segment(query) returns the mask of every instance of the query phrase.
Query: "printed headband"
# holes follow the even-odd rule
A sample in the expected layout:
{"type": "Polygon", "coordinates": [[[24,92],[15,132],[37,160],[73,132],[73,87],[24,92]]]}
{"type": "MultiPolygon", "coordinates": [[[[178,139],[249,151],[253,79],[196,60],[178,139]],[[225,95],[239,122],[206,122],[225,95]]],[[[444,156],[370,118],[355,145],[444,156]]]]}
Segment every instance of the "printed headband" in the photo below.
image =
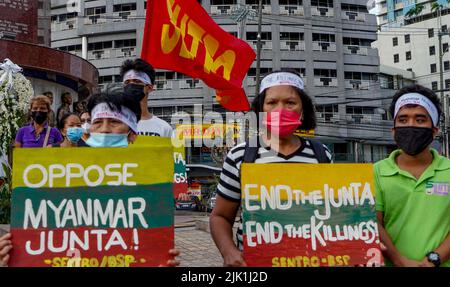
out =
{"type": "Polygon", "coordinates": [[[296,87],[303,91],[304,87],[304,83],[302,79],[298,75],[288,72],[277,72],[279,73],[274,73],[267,76],[262,80],[260,89],[259,93],[261,94],[265,90],[272,87],[276,86],[285,85],[296,87]]]}
{"type": "Polygon", "coordinates": [[[438,111],[435,105],[426,97],[418,93],[409,93],[402,95],[397,101],[395,107],[394,119],[395,119],[398,113],[401,108],[407,105],[418,105],[426,109],[431,118],[433,122],[433,124],[436,128],[438,125],[438,119],[439,121],[438,111]]]}
{"type": "Polygon", "coordinates": [[[123,83],[124,83],[128,80],[139,80],[145,84],[148,85],[152,85],[151,79],[150,78],[146,73],[137,71],[135,70],[128,70],[130,71],[126,72],[123,78],[123,83]]]}
{"type": "Polygon", "coordinates": [[[110,118],[118,120],[129,126],[136,134],[138,133],[137,122],[137,118],[135,114],[131,110],[124,106],[121,106],[121,111],[114,111],[105,103],[101,103],[96,105],[92,112],[92,123],[97,119],[110,118]]]}

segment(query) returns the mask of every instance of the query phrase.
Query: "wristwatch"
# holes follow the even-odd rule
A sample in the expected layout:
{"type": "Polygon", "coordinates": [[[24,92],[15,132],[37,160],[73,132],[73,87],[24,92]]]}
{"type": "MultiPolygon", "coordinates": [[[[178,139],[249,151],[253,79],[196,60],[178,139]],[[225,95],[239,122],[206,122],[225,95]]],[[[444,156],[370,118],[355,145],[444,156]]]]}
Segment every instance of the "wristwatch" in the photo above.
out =
{"type": "Polygon", "coordinates": [[[429,262],[435,265],[435,267],[439,267],[441,263],[440,255],[437,253],[433,251],[432,251],[428,253],[427,252],[426,256],[429,262]]]}

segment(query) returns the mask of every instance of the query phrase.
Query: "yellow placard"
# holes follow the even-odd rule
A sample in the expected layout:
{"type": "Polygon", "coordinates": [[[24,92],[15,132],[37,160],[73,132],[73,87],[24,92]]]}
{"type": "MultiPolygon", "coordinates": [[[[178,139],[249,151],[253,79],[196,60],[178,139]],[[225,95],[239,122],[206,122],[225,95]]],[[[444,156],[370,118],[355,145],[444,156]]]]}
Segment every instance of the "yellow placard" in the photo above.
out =
{"type": "Polygon", "coordinates": [[[30,149],[14,149],[13,185],[16,187],[25,186],[37,188],[54,187],[72,187],[114,185],[152,184],[173,182],[173,148],[169,139],[151,139],[153,141],[152,149],[145,145],[137,145],[132,148],[56,148],[30,149]]]}
{"type": "MultiPolygon", "coordinates": [[[[366,182],[370,188],[370,193],[375,196],[373,180],[373,168],[372,164],[303,164],[299,163],[285,164],[247,164],[243,163],[241,172],[242,174],[242,196],[259,194],[261,190],[255,189],[248,189],[249,193],[244,192],[245,188],[247,184],[258,184],[258,186],[264,186],[270,190],[270,187],[281,185],[289,186],[292,189],[298,189],[306,194],[319,191],[324,197],[325,193],[324,190],[326,186],[333,189],[336,197],[339,188],[356,189],[357,187],[360,193],[366,182]]],[[[286,199],[286,193],[280,193],[282,199],[286,199]]]]}

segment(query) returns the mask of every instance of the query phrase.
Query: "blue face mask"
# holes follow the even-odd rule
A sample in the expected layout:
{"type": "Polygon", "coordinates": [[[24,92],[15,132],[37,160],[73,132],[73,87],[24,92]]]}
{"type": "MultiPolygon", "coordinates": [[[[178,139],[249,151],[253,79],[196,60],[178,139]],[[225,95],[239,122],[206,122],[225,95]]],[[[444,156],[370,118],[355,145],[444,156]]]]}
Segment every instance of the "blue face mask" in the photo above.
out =
{"type": "Polygon", "coordinates": [[[83,129],[78,127],[72,127],[67,129],[67,134],[66,136],[69,141],[73,143],[77,143],[82,137],[83,133],[83,129]]]}
{"type": "Polygon", "coordinates": [[[89,139],[85,143],[91,147],[128,147],[128,134],[109,134],[95,133],[91,133],[89,139]]]}

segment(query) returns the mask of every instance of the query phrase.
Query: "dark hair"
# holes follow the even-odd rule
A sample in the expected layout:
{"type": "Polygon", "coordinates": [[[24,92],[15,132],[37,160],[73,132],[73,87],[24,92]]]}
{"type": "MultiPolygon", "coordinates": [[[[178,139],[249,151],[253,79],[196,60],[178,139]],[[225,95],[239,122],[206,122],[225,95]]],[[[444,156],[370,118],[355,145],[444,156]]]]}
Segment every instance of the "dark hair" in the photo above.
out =
{"type": "Polygon", "coordinates": [[[395,106],[399,98],[405,94],[410,93],[417,93],[422,95],[429,99],[434,105],[436,108],[438,112],[438,123],[442,113],[442,109],[440,100],[436,94],[431,90],[423,86],[417,84],[413,84],[413,85],[406,86],[400,89],[394,96],[392,102],[390,106],[389,111],[392,117],[393,118],[394,118],[395,108],[395,106]]]}
{"type": "Polygon", "coordinates": [[[128,98],[121,92],[116,91],[114,92],[103,92],[89,97],[87,107],[88,111],[92,116],[92,111],[98,104],[105,103],[109,106],[109,108],[115,111],[121,111],[122,106],[126,107],[132,111],[136,116],[138,123],[141,118],[141,112],[140,103],[135,100],[128,98]]]}
{"type": "Polygon", "coordinates": [[[78,114],[74,113],[65,113],[58,122],[57,125],[58,130],[61,131],[63,130],[67,120],[70,116],[75,116],[79,118],[81,117],[78,114]]]}
{"type": "Polygon", "coordinates": [[[81,116],[86,113],[88,113],[90,117],[90,112],[87,110],[83,110],[79,115],[81,119],[81,116]]]}
{"type": "MultiPolygon", "coordinates": [[[[298,128],[302,129],[307,130],[315,129],[317,124],[316,122],[316,118],[314,105],[311,99],[304,90],[301,90],[295,87],[291,87],[296,91],[300,98],[302,102],[303,112],[303,124],[298,128]]],[[[266,95],[266,90],[259,94],[255,97],[252,103],[252,109],[256,114],[259,118],[259,113],[263,112],[263,108],[264,102],[266,95]]],[[[291,73],[301,77],[295,70],[291,69],[281,69],[283,70],[274,71],[267,74],[264,77],[274,73],[285,72],[291,73]]]]}
{"type": "Polygon", "coordinates": [[[150,64],[143,60],[139,58],[138,58],[134,60],[128,60],[124,61],[121,67],[120,75],[122,79],[127,72],[131,70],[135,70],[141,72],[143,72],[148,75],[153,85],[154,83],[155,85],[155,80],[156,74],[154,69],[150,64]]]}

